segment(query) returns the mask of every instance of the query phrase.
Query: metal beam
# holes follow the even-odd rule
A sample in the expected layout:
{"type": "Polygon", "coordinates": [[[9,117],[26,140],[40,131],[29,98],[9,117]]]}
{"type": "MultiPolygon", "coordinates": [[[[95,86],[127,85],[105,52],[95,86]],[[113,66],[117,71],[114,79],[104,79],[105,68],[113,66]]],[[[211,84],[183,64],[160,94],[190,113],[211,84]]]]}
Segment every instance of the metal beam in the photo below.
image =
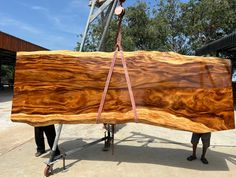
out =
{"type": "Polygon", "coordinates": [[[115,7],[117,6],[118,0],[114,0],[113,4],[110,6],[111,8],[110,12],[105,25],[102,36],[100,40],[99,47],[98,46],[98,51],[99,51],[101,50],[103,46],[104,40],[106,36],[109,26],[110,23],[113,15],[114,13],[115,7]]]}
{"type": "Polygon", "coordinates": [[[93,15],[91,15],[90,20],[89,22],[92,23],[105,9],[114,1],[112,0],[107,0],[93,15]]]}
{"type": "Polygon", "coordinates": [[[92,4],[89,15],[85,29],[82,40],[80,47],[80,50],[78,51],[82,52],[85,42],[86,38],[90,23],[90,18],[94,10],[96,2],[96,0],[93,0],[92,3],[92,4]]]}
{"type": "MultiPolygon", "coordinates": [[[[80,45],[80,50],[78,51],[82,52],[84,47],[87,36],[89,29],[90,24],[100,15],[105,13],[103,12],[106,11],[106,15],[105,17],[102,15],[106,22],[103,28],[103,30],[101,38],[97,50],[101,50],[102,45],[104,41],[108,28],[112,17],[116,6],[118,2],[118,0],[106,0],[102,5],[98,7],[98,9],[94,14],[94,10],[96,6],[97,0],[93,0],[92,3],[88,19],[86,25],[85,30],[83,34],[82,41],[80,45]]],[[[102,21],[104,20],[103,18],[102,21]]]]}

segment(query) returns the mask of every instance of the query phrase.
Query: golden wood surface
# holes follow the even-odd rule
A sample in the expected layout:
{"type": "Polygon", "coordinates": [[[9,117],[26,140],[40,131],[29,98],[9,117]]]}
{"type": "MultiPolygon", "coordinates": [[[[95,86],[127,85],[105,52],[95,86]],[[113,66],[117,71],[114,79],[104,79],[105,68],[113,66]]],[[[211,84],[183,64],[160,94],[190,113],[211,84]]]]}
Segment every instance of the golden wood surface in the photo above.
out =
{"type": "MultiPolygon", "coordinates": [[[[217,58],[209,58],[190,56],[185,56],[170,52],[168,53],[139,51],[137,52],[125,52],[129,73],[137,107],[138,118],[138,122],[161,126],[176,129],[198,132],[209,132],[222,130],[233,129],[234,125],[233,104],[231,78],[231,64],[229,60],[217,58]]],[[[63,51],[42,51],[40,52],[21,52],[17,54],[13,103],[12,114],[11,121],[24,122],[36,126],[46,125],[56,123],[72,124],[81,123],[96,123],[96,117],[106,79],[113,55],[113,53],[104,53],[100,52],[86,53],[63,51]]],[[[124,73],[120,59],[118,58],[114,70],[105,103],[100,122],[117,124],[130,122],[134,122],[134,118],[124,73]]]]}

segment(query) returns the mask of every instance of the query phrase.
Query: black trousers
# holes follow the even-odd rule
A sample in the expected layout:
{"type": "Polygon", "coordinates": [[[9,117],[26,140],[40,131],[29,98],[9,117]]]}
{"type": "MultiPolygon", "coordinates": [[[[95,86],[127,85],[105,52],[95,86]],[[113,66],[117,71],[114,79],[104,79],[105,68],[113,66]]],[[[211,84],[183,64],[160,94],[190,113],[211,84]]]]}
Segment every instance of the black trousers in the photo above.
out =
{"type": "MultiPolygon", "coordinates": [[[[37,152],[43,152],[45,151],[44,134],[45,132],[47,139],[48,143],[51,150],[52,150],[54,142],[56,135],[55,126],[53,125],[48,125],[50,126],[37,127],[33,128],[35,129],[35,142],[37,146],[37,152]]],[[[56,150],[56,154],[60,154],[60,152],[57,146],[56,150]]]]}

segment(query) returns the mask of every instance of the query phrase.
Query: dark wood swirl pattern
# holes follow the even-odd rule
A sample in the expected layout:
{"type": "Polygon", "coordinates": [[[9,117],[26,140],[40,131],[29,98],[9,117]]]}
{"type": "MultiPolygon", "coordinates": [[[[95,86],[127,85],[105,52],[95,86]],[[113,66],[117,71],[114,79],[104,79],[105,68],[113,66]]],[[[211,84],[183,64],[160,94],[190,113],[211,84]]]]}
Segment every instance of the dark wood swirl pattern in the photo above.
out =
{"type": "MultiPolygon", "coordinates": [[[[125,52],[125,56],[137,107],[139,122],[176,129],[197,132],[208,132],[233,129],[234,127],[233,98],[232,94],[231,73],[231,64],[229,60],[217,58],[210,58],[181,55],[174,53],[138,51],[136,52],[125,52]]],[[[12,113],[11,121],[24,122],[36,126],[46,125],[56,123],[72,124],[83,123],[96,123],[96,116],[109,69],[113,55],[113,53],[104,53],[100,52],[86,53],[63,51],[42,51],[40,52],[21,52],[17,54],[17,58],[12,113]]],[[[133,122],[134,118],[121,60],[118,57],[112,77],[101,118],[101,123],[113,123],[117,124],[129,122],[133,122]]]]}

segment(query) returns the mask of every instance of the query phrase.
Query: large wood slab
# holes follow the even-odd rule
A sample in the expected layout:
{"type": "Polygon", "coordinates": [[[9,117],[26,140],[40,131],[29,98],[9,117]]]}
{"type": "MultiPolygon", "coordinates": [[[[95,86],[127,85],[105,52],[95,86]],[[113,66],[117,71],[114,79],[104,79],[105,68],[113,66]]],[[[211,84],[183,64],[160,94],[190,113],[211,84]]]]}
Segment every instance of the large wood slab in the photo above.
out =
{"type": "MultiPolygon", "coordinates": [[[[231,64],[229,60],[217,58],[209,58],[190,56],[185,56],[170,52],[169,53],[138,51],[139,52],[125,52],[126,59],[136,103],[138,116],[138,122],[182,130],[197,132],[208,132],[233,129],[234,127],[233,101],[231,79],[231,64]]],[[[15,76],[14,94],[12,112],[12,121],[29,123],[34,126],[39,126],[57,123],[70,124],[75,124],[84,123],[91,124],[96,123],[96,117],[106,79],[113,55],[113,53],[103,53],[99,52],[87,53],[64,51],[42,51],[40,52],[21,52],[17,54],[17,59],[15,76]]],[[[134,122],[134,118],[124,73],[120,59],[118,58],[114,70],[105,104],[101,118],[101,123],[110,123],[119,124],[129,122],[134,122]]]]}

